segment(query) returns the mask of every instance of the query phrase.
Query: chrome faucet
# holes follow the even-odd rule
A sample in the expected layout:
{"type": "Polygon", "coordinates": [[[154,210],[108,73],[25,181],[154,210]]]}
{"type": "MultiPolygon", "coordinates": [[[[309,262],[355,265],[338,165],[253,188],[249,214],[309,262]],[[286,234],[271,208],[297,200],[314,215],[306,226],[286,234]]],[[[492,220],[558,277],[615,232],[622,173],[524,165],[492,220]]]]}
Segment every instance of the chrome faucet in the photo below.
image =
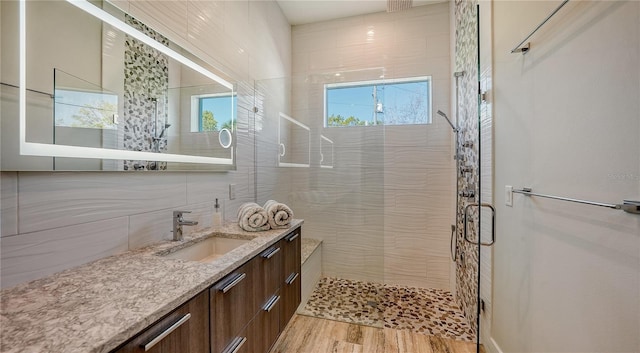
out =
{"type": "Polygon", "coordinates": [[[173,241],[179,241],[183,240],[183,233],[182,226],[184,225],[193,226],[199,223],[196,221],[192,221],[184,220],[183,213],[191,213],[191,211],[173,211],[173,241]]]}

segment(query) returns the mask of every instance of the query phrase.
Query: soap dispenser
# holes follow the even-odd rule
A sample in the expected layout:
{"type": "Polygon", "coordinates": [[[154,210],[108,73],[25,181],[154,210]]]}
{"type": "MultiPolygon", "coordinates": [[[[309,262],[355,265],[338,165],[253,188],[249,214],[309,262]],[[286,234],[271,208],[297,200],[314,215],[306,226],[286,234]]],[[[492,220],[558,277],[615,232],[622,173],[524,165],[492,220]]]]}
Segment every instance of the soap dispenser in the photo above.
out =
{"type": "Polygon", "coordinates": [[[218,201],[218,198],[215,199],[214,211],[212,219],[212,223],[213,227],[220,227],[222,224],[222,214],[220,211],[220,205],[218,201]]]}

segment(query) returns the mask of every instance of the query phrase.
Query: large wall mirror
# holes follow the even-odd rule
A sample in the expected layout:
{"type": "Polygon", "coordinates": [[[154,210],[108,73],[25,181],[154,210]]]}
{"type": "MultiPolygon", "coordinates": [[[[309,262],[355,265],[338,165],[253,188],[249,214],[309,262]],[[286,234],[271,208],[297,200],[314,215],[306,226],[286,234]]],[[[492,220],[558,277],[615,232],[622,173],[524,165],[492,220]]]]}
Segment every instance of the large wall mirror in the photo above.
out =
{"type": "Polygon", "coordinates": [[[0,1],[2,21],[1,124],[2,170],[75,170],[92,171],[229,170],[235,168],[236,122],[236,98],[234,86],[225,76],[143,23],[103,1],[16,1],[0,1]]]}

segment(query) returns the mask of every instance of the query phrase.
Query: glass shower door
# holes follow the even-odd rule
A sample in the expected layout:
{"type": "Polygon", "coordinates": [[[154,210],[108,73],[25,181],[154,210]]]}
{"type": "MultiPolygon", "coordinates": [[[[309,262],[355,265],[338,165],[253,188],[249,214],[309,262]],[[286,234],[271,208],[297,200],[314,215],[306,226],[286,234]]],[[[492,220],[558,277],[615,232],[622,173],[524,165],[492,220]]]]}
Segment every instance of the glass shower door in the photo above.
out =
{"type": "Polygon", "coordinates": [[[481,16],[486,21],[486,7],[491,4],[479,4],[473,1],[462,1],[455,4],[456,30],[455,65],[456,98],[456,115],[459,129],[458,136],[457,181],[458,185],[457,224],[456,291],[459,303],[475,335],[477,351],[481,351],[481,344],[489,338],[492,299],[491,280],[492,246],[495,240],[495,210],[493,206],[492,159],[492,109],[486,93],[491,87],[491,47],[485,36],[486,28],[481,26],[481,16]]]}

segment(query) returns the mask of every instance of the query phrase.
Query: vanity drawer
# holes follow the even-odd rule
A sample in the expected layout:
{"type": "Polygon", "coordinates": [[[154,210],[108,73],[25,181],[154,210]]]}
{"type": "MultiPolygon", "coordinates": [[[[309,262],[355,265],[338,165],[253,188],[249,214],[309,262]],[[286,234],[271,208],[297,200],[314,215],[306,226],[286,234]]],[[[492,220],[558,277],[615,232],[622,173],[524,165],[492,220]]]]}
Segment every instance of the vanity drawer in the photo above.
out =
{"type": "Polygon", "coordinates": [[[283,263],[284,257],[288,256],[283,249],[285,245],[283,239],[268,248],[255,258],[259,262],[261,287],[257,290],[258,296],[258,302],[256,303],[258,307],[263,307],[267,302],[279,289],[281,285],[281,279],[284,274],[283,263]]]}
{"type": "Polygon", "coordinates": [[[204,291],[132,339],[123,346],[111,353],[139,353],[143,352],[156,353],[209,353],[209,291],[204,291]]]}
{"type": "Polygon", "coordinates": [[[257,301],[255,293],[256,291],[256,283],[261,283],[256,278],[256,267],[258,263],[255,258],[236,270],[214,285],[210,290],[210,303],[211,313],[210,318],[211,336],[213,352],[222,352],[252,319],[258,309],[255,304],[257,301]]]}
{"type": "Polygon", "coordinates": [[[279,290],[275,293],[274,293],[261,310],[254,320],[258,323],[256,326],[258,328],[257,333],[261,342],[261,346],[257,348],[256,352],[269,352],[270,349],[276,341],[283,328],[281,321],[281,315],[283,303],[281,290],[279,290]]]}
{"type": "Polygon", "coordinates": [[[295,313],[301,301],[301,229],[299,228],[283,238],[285,254],[284,265],[284,275],[282,281],[282,298],[283,296],[281,324],[283,329],[291,318],[295,313]]]}

